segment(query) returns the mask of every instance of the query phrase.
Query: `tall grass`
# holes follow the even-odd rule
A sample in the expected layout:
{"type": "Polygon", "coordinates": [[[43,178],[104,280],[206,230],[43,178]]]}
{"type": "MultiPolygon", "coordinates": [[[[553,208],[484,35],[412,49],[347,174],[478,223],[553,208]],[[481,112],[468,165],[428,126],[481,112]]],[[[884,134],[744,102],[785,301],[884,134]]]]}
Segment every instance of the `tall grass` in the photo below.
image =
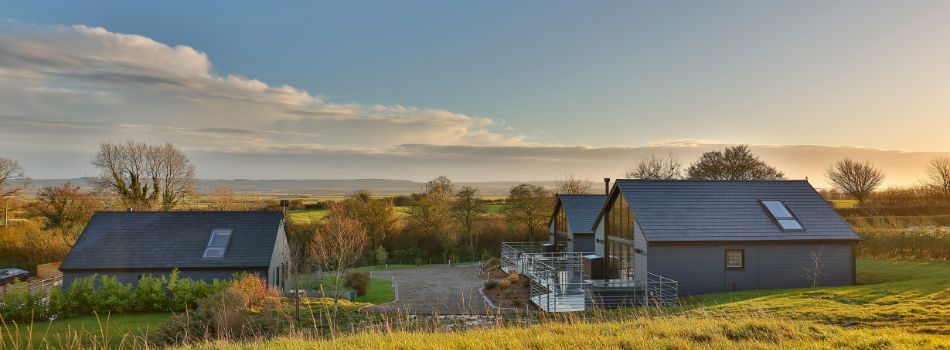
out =
{"type": "Polygon", "coordinates": [[[847,219],[855,230],[861,236],[862,240],[856,247],[858,257],[868,258],[929,260],[950,261],[950,227],[940,226],[927,217],[905,217],[881,216],[879,217],[853,217],[847,219]]]}

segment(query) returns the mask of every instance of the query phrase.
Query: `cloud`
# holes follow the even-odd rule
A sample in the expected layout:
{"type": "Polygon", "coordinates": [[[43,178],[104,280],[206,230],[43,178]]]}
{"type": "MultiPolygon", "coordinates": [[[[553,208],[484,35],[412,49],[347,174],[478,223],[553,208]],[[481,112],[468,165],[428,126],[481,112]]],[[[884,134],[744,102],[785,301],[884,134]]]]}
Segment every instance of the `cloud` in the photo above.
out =
{"type": "Polygon", "coordinates": [[[0,105],[6,106],[0,119],[5,126],[0,134],[6,136],[0,144],[3,148],[30,147],[18,134],[37,132],[51,136],[46,147],[55,147],[60,135],[68,139],[68,146],[93,150],[99,142],[107,139],[132,138],[155,142],[171,141],[187,150],[259,152],[292,149],[363,149],[368,152],[405,143],[421,143],[441,145],[513,145],[522,143],[524,138],[502,128],[495,129],[496,121],[443,110],[393,105],[336,103],[289,85],[276,86],[235,74],[223,76],[216,74],[207,54],[188,46],[170,46],[143,36],[115,33],[102,28],[75,26],[42,27],[7,23],[0,32],[0,105]]]}
{"type": "MultiPolygon", "coordinates": [[[[443,174],[458,180],[540,180],[560,178],[569,173],[593,179],[619,176],[637,160],[652,154],[672,154],[685,164],[695,159],[700,153],[725,146],[722,141],[697,139],[660,140],[641,147],[593,147],[566,142],[562,145],[540,144],[519,133],[503,121],[444,110],[400,105],[337,103],[319,94],[286,85],[274,85],[236,74],[218,75],[208,55],[187,45],[172,46],[138,35],[114,33],[105,29],[82,26],[36,26],[10,23],[0,24],[0,146],[0,156],[17,158],[36,178],[59,178],[95,174],[87,162],[101,141],[131,139],[148,142],[171,142],[183,148],[197,163],[200,177],[211,178],[390,178],[422,180],[443,174]]],[[[860,160],[871,159],[889,175],[889,184],[913,184],[929,158],[942,154],[847,147],[768,145],[753,145],[753,150],[793,178],[810,177],[816,185],[824,186],[823,169],[834,160],[849,156],[860,160]]],[[[558,137],[537,129],[532,134],[557,141],[558,137]]]]}

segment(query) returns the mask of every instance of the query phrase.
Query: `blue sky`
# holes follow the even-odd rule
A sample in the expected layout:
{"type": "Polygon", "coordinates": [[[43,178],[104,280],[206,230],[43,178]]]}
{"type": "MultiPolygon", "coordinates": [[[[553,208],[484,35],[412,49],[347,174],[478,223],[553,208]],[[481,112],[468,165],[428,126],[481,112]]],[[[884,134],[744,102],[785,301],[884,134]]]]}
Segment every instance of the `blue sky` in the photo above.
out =
{"type": "MultiPolygon", "coordinates": [[[[313,133],[312,139],[298,135],[294,143],[379,156],[403,145],[476,146],[631,148],[676,144],[718,144],[858,146],[894,150],[943,152],[950,150],[950,138],[942,137],[950,121],[950,3],[937,1],[901,2],[852,1],[830,2],[655,2],[497,1],[461,2],[428,1],[276,2],[29,2],[2,3],[0,13],[18,42],[50,43],[52,34],[35,37],[28,32],[80,25],[116,34],[140,36],[169,47],[186,46],[206,55],[210,74],[218,77],[241,76],[275,87],[286,86],[338,105],[388,106],[373,117],[425,118],[398,108],[433,110],[472,118],[463,135],[447,140],[432,139],[433,133],[388,139],[373,132],[389,128],[364,121],[326,128],[327,121],[291,125],[286,118],[263,125],[239,122],[245,127],[283,132],[293,130],[313,133]],[[359,140],[365,129],[374,140],[359,140]]],[[[76,103],[57,111],[33,106],[15,112],[19,122],[78,120],[109,124],[132,110],[152,114],[134,125],[176,124],[184,113],[200,119],[206,115],[243,112],[209,107],[184,112],[145,92],[120,96],[122,108],[76,103]]],[[[60,88],[124,94],[124,87],[68,78],[48,79],[33,88],[60,88]]],[[[56,149],[30,150],[32,145],[12,142],[0,143],[0,152],[55,160],[56,149]]],[[[248,148],[171,139],[197,155],[219,152],[246,152],[248,148]]],[[[106,137],[137,136],[126,129],[92,137],[84,152],[106,137]]],[[[598,173],[566,159],[564,172],[598,173]]],[[[506,179],[541,176],[538,172],[514,169],[506,179]]],[[[305,177],[345,177],[346,173],[302,172],[305,177]]],[[[230,121],[208,119],[202,130],[231,125],[230,121]]],[[[38,174],[70,172],[36,164],[38,174]]],[[[446,164],[447,173],[471,174],[446,164]]],[[[397,177],[425,176],[396,170],[397,177]]],[[[354,166],[353,177],[370,172],[354,166]]],[[[253,172],[245,177],[272,177],[253,172]]],[[[86,165],[72,173],[89,171],[86,165]]],[[[66,162],[79,168],[81,161],[66,162]]]]}

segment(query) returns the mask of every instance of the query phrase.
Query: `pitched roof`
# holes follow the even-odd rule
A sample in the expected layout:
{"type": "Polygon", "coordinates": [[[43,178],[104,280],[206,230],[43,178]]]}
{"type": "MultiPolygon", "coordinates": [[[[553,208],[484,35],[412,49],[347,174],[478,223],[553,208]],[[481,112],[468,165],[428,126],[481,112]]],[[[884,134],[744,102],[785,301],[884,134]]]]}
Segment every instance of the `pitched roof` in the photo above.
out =
{"type": "Polygon", "coordinates": [[[618,179],[615,186],[624,196],[648,241],[769,241],[792,240],[859,240],[859,237],[806,180],[750,181],[659,180],[640,180],[618,179]],[[796,216],[804,227],[805,231],[783,231],[775,222],[760,202],[762,200],[780,200],[796,216]]]}
{"type": "Polygon", "coordinates": [[[160,269],[183,268],[222,268],[265,267],[269,265],[283,215],[279,212],[96,212],[60,266],[61,270],[78,269],[133,269],[151,268],[160,269]],[[231,229],[232,233],[224,258],[208,259],[202,257],[214,229],[231,229]]]}
{"type": "MultiPolygon", "coordinates": [[[[564,208],[568,223],[572,232],[579,233],[588,233],[593,232],[592,227],[606,200],[607,195],[579,194],[559,194],[557,198],[559,205],[564,208]]],[[[554,213],[551,220],[553,220],[557,214],[558,207],[556,204],[554,213]]]]}

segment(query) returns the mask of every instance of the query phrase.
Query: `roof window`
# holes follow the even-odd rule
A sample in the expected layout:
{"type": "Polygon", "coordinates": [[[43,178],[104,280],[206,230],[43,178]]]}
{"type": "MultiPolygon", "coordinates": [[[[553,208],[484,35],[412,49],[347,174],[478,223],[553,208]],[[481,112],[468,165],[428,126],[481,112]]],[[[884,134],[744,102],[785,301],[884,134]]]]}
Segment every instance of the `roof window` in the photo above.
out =
{"type": "Polygon", "coordinates": [[[203,255],[203,258],[223,258],[230,240],[232,229],[215,229],[213,231],[203,255]]]}
{"type": "Polygon", "coordinates": [[[784,204],[782,201],[772,200],[761,200],[762,204],[772,216],[776,223],[785,231],[803,231],[804,229],[800,222],[788,208],[784,204]]]}

